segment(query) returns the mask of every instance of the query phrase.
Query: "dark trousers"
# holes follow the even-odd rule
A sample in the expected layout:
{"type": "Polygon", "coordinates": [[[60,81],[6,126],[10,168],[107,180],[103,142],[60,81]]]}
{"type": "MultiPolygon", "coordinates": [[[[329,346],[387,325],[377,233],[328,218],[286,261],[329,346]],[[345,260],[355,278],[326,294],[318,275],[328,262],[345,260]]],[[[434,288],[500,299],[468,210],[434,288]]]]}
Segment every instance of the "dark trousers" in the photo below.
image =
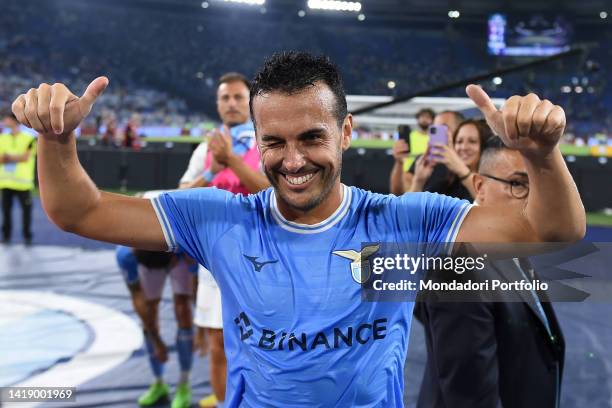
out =
{"type": "Polygon", "coordinates": [[[9,189],[2,189],[2,200],[3,220],[2,231],[4,240],[8,240],[11,238],[12,226],[12,210],[13,198],[16,196],[20,203],[22,211],[22,226],[23,238],[27,240],[32,240],[31,226],[32,204],[31,191],[21,191],[9,189]]]}

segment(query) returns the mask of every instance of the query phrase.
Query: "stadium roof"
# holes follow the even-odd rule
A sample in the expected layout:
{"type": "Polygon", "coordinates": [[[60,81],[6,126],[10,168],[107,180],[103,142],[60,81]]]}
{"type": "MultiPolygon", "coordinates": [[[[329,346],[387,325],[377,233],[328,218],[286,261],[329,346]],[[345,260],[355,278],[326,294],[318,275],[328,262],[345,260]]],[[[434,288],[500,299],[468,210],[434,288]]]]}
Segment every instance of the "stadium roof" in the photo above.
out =
{"type": "MultiPolygon", "coordinates": [[[[459,10],[463,21],[473,18],[480,20],[484,17],[497,12],[526,14],[535,13],[550,15],[564,15],[587,20],[596,21],[600,20],[599,13],[603,11],[610,12],[610,0],[471,0],[359,0],[362,4],[362,11],[370,19],[371,17],[383,19],[429,20],[433,22],[437,20],[448,20],[448,10],[459,10]]],[[[282,5],[288,7],[300,7],[301,1],[291,0],[267,0],[268,6],[282,5]]]]}
{"type": "MultiPolygon", "coordinates": [[[[365,125],[378,128],[394,128],[400,124],[416,125],[416,120],[415,115],[421,108],[431,108],[436,112],[440,112],[449,110],[463,112],[467,117],[478,115],[478,111],[471,99],[459,97],[417,97],[408,101],[395,104],[361,115],[355,116],[355,122],[361,126],[365,125]]],[[[347,100],[349,112],[367,106],[392,100],[392,96],[354,95],[348,95],[347,100]]],[[[502,98],[491,99],[498,108],[506,101],[502,98]]]]}
{"type": "MultiPolygon", "coordinates": [[[[599,13],[603,11],[610,13],[610,0],[440,0],[351,0],[362,2],[361,12],[365,14],[369,22],[447,23],[451,21],[456,24],[481,22],[492,13],[540,14],[553,16],[562,15],[579,24],[609,24],[612,18],[601,19],[599,13]],[[459,10],[462,16],[457,19],[449,19],[448,14],[450,10],[459,10]]],[[[207,15],[226,14],[228,10],[237,12],[251,10],[263,17],[276,19],[281,16],[298,19],[298,10],[305,10],[308,17],[319,16],[353,16],[357,13],[320,10],[308,10],[306,0],[266,0],[264,5],[255,7],[218,0],[128,0],[106,0],[106,3],[128,7],[161,8],[167,11],[194,13],[196,9],[202,9],[201,4],[206,3],[207,15]]]]}

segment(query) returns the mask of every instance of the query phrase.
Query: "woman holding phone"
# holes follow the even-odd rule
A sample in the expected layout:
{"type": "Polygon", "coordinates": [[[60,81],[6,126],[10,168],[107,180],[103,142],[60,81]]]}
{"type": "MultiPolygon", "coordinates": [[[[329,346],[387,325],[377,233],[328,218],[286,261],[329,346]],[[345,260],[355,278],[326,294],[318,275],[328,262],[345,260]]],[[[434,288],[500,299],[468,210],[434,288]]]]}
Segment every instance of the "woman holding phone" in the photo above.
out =
{"type": "Polygon", "coordinates": [[[453,134],[451,146],[441,143],[436,143],[429,145],[427,151],[416,162],[414,175],[410,189],[411,192],[425,191],[434,192],[472,201],[475,194],[472,179],[473,174],[477,171],[481,153],[485,142],[493,133],[484,120],[470,120],[462,121],[453,134]]]}

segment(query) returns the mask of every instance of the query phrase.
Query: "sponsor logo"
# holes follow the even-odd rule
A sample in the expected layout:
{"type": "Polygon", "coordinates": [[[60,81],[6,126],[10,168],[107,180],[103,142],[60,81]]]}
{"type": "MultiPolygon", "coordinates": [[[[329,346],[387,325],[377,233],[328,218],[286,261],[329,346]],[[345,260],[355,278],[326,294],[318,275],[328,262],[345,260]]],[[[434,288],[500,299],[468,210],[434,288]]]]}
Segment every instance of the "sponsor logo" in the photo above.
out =
{"type": "Polygon", "coordinates": [[[233,320],[240,331],[240,339],[244,342],[252,336],[256,336],[253,344],[257,347],[266,350],[306,351],[318,349],[334,349],[364,345],[368,343],[384,339],[387,333],[387,318],[382,318],[375,320],[371,323],[364,323],[343,327],[335,327],[327,330],[314,333],[296,332],[289,332],[267,328],[263,328],[256,333],[249,319],[243,311],[233,320]]]}
{"type": "Polygon", "coordinates": [[[256,272],[260,272],[263,267],[268,264],[278,263],[278,260],[264,261],[257,261],[258,257],[249,256],[243,254],[243,256],[251,262],[256,272]]]}

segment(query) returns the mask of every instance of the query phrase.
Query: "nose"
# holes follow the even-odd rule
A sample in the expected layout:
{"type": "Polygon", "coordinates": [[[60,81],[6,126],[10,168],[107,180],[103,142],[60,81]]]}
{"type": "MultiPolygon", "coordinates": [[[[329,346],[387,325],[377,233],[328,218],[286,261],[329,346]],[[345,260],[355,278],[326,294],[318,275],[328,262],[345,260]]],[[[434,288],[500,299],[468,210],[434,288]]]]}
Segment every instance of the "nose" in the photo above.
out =
{"type": "Polygon", "coordinates": [[[303,153],[297,145],[293,144],[288,144],[285,150],[283,160],[283,166],[287,172],[292,173],[297,173],[300,169],[304,167],[306,163],[305,157],[303,153]]]}
{"type": "Polygon", "coordinates": [[[233,109],[234,108],[237,106],[237,102],[235,98],[229,98],[228,102],[228,106],[233,109]]]}

